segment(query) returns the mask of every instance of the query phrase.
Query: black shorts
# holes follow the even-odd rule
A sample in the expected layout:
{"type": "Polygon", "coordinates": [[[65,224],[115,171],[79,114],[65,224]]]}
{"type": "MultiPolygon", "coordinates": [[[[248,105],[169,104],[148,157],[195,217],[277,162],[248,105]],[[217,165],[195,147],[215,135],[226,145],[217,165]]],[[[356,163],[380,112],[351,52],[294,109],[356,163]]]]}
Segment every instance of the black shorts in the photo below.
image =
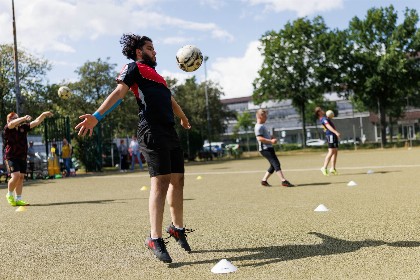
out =
{"type": "Polygon", "coordinates": [[[268,149],[260,151],[261,155],[265,157],[268,161],[270,164],[270,166],[267,171],[268,172],[271,174],[273,174],[275,170],[276,172],[281,170],[281,165],[279,160],[275,152],[274,148],[268,148],[268,149]]]}
{"type": "Polygon", "coordinates": [[[15,172],[26,173],[27,167],[27,162],[26,160],[18,159],[6,159],[5,162],[7,169],[10,174],[15,172]]]}
{"type": "Polygon", "coordinates": [[[159,175],[164,175],[174,173],[184,173],[184,164],[183,151],[181,147],[179,138],[174,127],[172,126],[154,126],[152,127],[143,127],[139,128],[138,137],[140,150],[144,157],[147,163],[150,176],[155,177],[159,175]]]}
{"type": "Polygon", "coordinates": [[[328,148],[338,148],[339,142],[338,143],[338,138],[335,134],[331,134],[326,136],[328,144],[328,148]]]}

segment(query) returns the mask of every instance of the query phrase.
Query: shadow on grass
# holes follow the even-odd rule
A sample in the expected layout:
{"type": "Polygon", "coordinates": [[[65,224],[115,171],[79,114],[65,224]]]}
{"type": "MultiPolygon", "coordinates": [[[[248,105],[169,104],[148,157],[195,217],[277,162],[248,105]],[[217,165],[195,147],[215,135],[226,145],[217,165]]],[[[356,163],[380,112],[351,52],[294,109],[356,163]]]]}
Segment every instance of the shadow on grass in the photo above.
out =
{"type": "Polygon", "coordinates": [[[329,182],[320,182],[316,183],[312,183],[300,184],[295,185],[298,187],[311,186],[318,186],[329,185],[333,184],[348,183],[346,182],[333,182],[335,183],[329,182]]]}
{"type": "MultiPolygon", "coordinates": [[[[117,202],[114,200],[93,200],[89,201],[69,201],[65,202],[47,203],[42,203],[30,204],[30,206],[59,206],[63,205],[84,204],[105,204],[113,202],[117,202]]],[[[121,201],[120,203],[122,203],[121,201]]]]}
{"type": "MultiPolygon", "coordinates": [[[[116,199],[100,200],[80,201],[67,201],[63,202],[45,203],[40,203],[30,204],[30,206],[53,206],[70,205],[89,204],[99,204],[118,203],[127,203],[123,201],[134,200],[148,200],[148,198],[130,198],[126,199],[116,199]]],[[[186,200],[195,200],[193,199],[183,199],[186,200]]]]}
{"type": "MultiPolygon", "coordinates": [[[[243,256],[236,256],[233,254],[231,256],[226,255],[222,256],[232,262],[239,261],[252,261],[252,264],[241,265],[244,266],[251,266],[256,267],[284,261],[320,256],[336,255],[353,252],[366,247],[373,247],[385,245],[395,247],[420,247],[420,242],[416,241],[407,241],[387,242],[379,240],[350,241],[336,238],[321,233],[313,232],[308,233],[321,238],[323,242],[319,244],[309,245],[295,245],[273,246],[250,248],[244,248],[220,250],[201,250],[191,252],[196,254],[201,253],[212,253],[217,252],[224,253],[251,253],[243,256]]],[[[186,265],[203,264],[215,264],[221,260],[219,259],[211,259],[195,262],[183,262],[170,264],[170,268],[178,268],[186,265]]]]}
{"type": "Polygon", "coordinates": [[[394,170],[392,171],[373,171],[373,173],[361,172],[350,173],[346,173],[342,174],[347,176],[350,175],[369,175],[369,176],[377,174],[384,174],[398,172],[403,172],[400,170],[394,170]]]}

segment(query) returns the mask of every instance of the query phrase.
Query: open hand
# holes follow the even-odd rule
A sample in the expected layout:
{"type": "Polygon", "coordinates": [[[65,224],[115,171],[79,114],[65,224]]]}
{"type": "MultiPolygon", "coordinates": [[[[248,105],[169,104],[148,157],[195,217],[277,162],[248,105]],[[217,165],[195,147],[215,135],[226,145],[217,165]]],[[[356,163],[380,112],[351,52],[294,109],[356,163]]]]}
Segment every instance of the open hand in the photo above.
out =
{"type": "Polygon", "coordinates": [[[98,121],[93,115],[89,114],[84,114],[86,115],[79,116],[79,119],[85,119],[79,123],[75,128],[77,130],[79,130],[78,135],[81,136],[85,136],[88,132],[90,137],[91,135],[92,137],[93,129],[96,125],[97,125],[98,121]]]}

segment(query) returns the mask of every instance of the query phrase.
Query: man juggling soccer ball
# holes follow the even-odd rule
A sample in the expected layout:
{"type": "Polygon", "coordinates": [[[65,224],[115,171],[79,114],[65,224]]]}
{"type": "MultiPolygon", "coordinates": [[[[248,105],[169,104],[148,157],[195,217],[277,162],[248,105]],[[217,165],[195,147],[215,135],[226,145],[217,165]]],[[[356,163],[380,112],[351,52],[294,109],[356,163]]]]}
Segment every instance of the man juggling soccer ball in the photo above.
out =
{"type": "Polygon", "coordinates": [[[186,251],[192,251],[186,239],[186,231],[183,225],[183,198],[184,176],[184,160],[179,138],[174,127],[175,123],[174,114],[180,118],[181,125],[187,130],[191,127],[187,117],[172,95],[163,77],[158,74],[155,69],[156,64],[156,52],[151,39],[145,36],[140,36],[133,34],[124,34],[120,41],[123,47],[122,53],[134,62],[126,64],[117,78],[117,86],[96,111],[92,114],[85,114],[79,117],[82,121],[74,128],[79,130],[79,135],[83,136],[87,134],[92,135],[93,129],[103,118],[119,105],[129,90],[134,93],[139,108],[138,112],[132,112],[139,115],[139,120],[137,136],[141,152],[147,161],[151,182],[151,187],[149,199],[149,210],[151,230],[150,237],[146,238],[146,245],[160,261],[167,263],[173,262],[162,238],[162,228],[165,200],[167,199],[170,209],[172,223],[166,230],[180,245],[186,251]]]}

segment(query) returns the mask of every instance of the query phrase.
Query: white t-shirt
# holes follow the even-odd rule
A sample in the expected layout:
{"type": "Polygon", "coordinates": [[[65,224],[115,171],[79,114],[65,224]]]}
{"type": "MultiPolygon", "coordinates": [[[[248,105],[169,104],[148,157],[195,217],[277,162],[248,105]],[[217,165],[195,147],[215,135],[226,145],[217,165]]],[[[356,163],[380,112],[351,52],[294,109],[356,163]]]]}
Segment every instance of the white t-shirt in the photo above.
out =
{"type": "Polygon", "coordinates": [[[135,152],[139,151],[139,145],[137,140],[131,140],[129,147],[133,152],[135,152]]]}

